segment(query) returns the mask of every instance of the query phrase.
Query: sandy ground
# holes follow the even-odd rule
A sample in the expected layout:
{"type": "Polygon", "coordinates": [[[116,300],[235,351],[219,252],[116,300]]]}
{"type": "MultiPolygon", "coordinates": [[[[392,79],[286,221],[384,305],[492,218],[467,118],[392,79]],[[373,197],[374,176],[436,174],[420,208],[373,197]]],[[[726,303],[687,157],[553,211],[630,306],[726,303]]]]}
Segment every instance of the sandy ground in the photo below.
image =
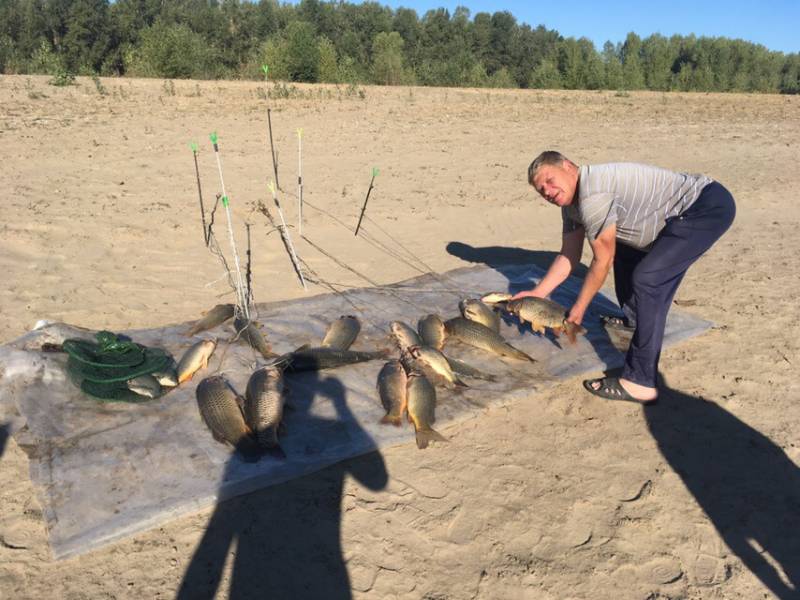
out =
{"type": "MultiPolygon", "coordinates": [[[[800,170],[800,97],[698,94],[502,91],[402,88],[304,87],[289,99],[266,99],[264,84],[103,79],[104,96],[89,78],[65,89],[49,86],[45,77],[0,77],[0,146],[3,217],[0,221],[0,343],[15,339],[42,317],[97,329],[151,327],[195,318],[224,292],[218,264],[203,246],[190,141],[197,140],[206,199],[220,190],[208,133],[219,131],[226,185],[236,220],[252,222],[255,298],[264,302],[303,295],[279,241],[253,207],[269,195],[270,162],[266,110],[270,106],[284,200],[292,220],[297,173],[297,128],[303,128],[304,199],[353,227],[374,166],[381,170],[370,200],[368,231],[386,242],[381,225],[437,272],[465,265],[463,247],[545,251],[558,249],[561,218],[525,185],[526,165],[542,149],[557,148],[580,163],[628,160],[705,173],[727,185],[738,201],[737,221],[720,242],[690,271],[675,301],[684,310],[715,322],[713,331],[664,352],[662,401],[652,407],[609,404],[586,395],[577,379],[447,429],[451,442],[420,453],[411,442],[225,504],[76,558],[52,562],[25,454],[8,438],[0,463],[0,596],[4,598],[170,598],[185,580],[184,597],[361,598],[788,598],[800,596],[800,473],[797,280],[800,170]]],[[[310,240],[379,284],[419,275],[419,271],[349,232],[330,216],[308,207],[304,230],[310,240]]],[[[364,286],[363,281],[300,240],[297,250],[326,280],[364,286]]],[[[479,260],[492,262],[501,249],[471,252],[479,260]]]]}

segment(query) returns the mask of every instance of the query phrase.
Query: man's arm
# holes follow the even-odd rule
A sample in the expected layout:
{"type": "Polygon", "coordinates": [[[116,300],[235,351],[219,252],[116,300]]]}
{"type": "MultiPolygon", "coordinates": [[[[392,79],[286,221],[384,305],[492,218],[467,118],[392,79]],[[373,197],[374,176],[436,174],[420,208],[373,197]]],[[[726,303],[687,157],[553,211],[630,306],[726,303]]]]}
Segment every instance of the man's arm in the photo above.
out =
{"type": "Polygon", "coordinates": [[[590,303],[603,284],[613,263],[616,246],[616,224],[612,224],[604,229],[594,241],[589,241],[594,255],[579,295],[569,312],[568,321],[579,325],[583,318],[584,314],[590,303]]]}
{"type": "Polygon", "coordinates": [[[515,295],[514,299],[530,296],[545,298],[565,280],[579,263],[582,253],[584,238],[584,230],[582,226],[562,235],[562,246],[559,254],[554,260],[544,277],[533,290],[521,292],[515,295]]]}

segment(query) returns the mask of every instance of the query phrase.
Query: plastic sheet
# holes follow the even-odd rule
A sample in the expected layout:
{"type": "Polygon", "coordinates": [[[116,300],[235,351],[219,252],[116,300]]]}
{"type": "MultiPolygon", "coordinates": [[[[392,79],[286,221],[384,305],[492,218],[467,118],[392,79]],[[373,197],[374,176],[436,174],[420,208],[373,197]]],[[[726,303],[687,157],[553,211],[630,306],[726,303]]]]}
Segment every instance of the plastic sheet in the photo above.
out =
{"type": "MultiPolygon", "coordinates": [[[[397,428],[377,423],[384,413],[375,389],[377,375],[384,361],[374,361],[321,372],[287,375],[290,409],[285,415],[286,433],[280,442],[288,458],[283,461],[267,456],[256,462],[245,462],[230,448],[215,441],[199,416],[194,391],[201,378],[220,370],[241,394],[252,371],[263,359],[242,342],[219,345],[206,370],[161,398],[139,404],[101,403],[86,396],[69,381],[65,372],[66,355],[40,352],[43,342],[58,343],[69,337],[93,338],[95,332],[56,323],[43,326],[0,348],[0,419],[11,424],[16,440],[29,457],[31,476],[41,501],[55,558],[75,555],[229,498],[304,475],[344,459],[392,445],[407,444],[409,452],[417,452],[412,426],[397,428]]],[[[388,324],[399,319],[415,326],[419,317],[429,313],[455,317],[459,300],[492,291],[529,289],[543,274],[540,268],[515,266],[492,268],[480,266],[423,276],[384,288],[366,288],[258,306],[258,319],[277,353],[320,342],[328,324],[342,314],[358,314],[364,327],[353,349],[389,348],[388,324]]],[[[513,344],[539,360],[534,364],[502,359],[453,342],[444,351],[498,377],[496,382],[467,379],[471,387],[463,391],[438,390],[437,429],[449,437],[458,431],[446,427],[486,407],[534,396],[537,390],[558,379],[621,365],[623,357],[591,314],[618,313],[616,305],[599,294],[585,320],[589,333],[574,346],[535,334],[511,321],[503,323],[502,334],[513,344]]],[[[200,337],[232,338],[232,322],[187,339],[188,323],[157,328],[123,332],[140,344],[164,348],[176,357],[200,337]]],[[[669,315],[665,345],[703,332],[711,324],[675,310],[669,315]]],[[[568,306],[577,293],[581,282],[569,279],[554,299],[568,306]]]]}

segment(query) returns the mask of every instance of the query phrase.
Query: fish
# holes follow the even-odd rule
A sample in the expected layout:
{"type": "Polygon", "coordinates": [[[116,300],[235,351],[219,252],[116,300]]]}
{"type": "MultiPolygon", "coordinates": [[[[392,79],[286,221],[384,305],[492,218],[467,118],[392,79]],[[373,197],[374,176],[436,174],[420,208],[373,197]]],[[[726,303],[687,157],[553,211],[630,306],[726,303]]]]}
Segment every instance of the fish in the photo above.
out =
{"type": "Polygon", "coordinates": [[[126,386],[130,390],[138,395],[150,398],[156,398],[160,396],[162,392],[161,386],[158,380],[153,376],[149,374],[141,375],[126,381],[126,386]]]}
{"type": "Polygon", "coordinates": [[[192,336],[200,332],[214,328],[234,316],[235,308],[235,304],[218,304],[206,313],[204,317],[196,322],[185,334],[187,336],[192,336]]]}
{"type": "Polygon", "coordinates": [[[401,321],[392,321],[390,327],[391,335],[400,350],[405,351],[409,347],[415,345],[421,345],[422,341],[417,333],[407,324],[401,321]]]}
{"type": "Polygon", "coordinates": [[[496,375],[484,372],[462,361],[449,356],[445,356],[453,372],[458,375],[463,376],[480,379],[493,382],[497,381],[496,375]]]}
{"type": "Polygon", "coordinates": [[[483,303],[488,304],[493,304],[506,302],[510,300],[513,296],[512,294],[503,292],[491,292],[482,296],[480,299],[483,303]]]}
{"type": "Polygon", "coordinates": [[[380,421],[381,424],[390,424],[399,427],[407,407],[407,377],[406,372],[399,360],[391,360],[386,363],[378,374],[377,385],[380,400],[387,413],[380,421]]]}
{"type": "Polygon", "coordinates": [[[216,340],[209,340],[205,339],[195,343],[188,349],[180,360],[176,368],[177,375],[179,384],[187,380],[191,379],[195,372],[202,368],[207,368],[209,359],[216,347],[216,340]]]}
{"type": "Polygon", "coordinates": [[[418,320],[418,328],[419,336],[423,344],[441,351],[444,345],[446,338],[446,333],[443,320],[438,315],[434,314],[430,314],[418,320]]]}
{"type": "Polygon", "coordinates": [[[178,378],[176,370],[174,367],[170,366],[151,373],[151,374],[158,382],[161,386],[168,387],[174,387],[178,385],[178,378]]]}
{"type": "Polygon", "coordinates": [[[417,363],[430,370],[435,376],[429,379],[440,379],[455,387],[468,387],[453,371],[448,359],[439,351],[434,348],[423,346],[411,346],[407,352],[413,357],[417,363]]]}
{"type": "Polygon", "coordinates": [[[222,443],[230,444],[246,456],[251,456],[259,454],[259,448],[252,431],[246,423],[240,405],[241,400],[223,376],[212,376],[202,380],[196,389],[196,397],[201,417],[211,432],[214,439],[222,443]]]}
{"type": "Polygon", "coordinates": [[[285,370],[291,372],[312,371],[331,368],[384,358],[388,355],[387,351],[368,352],[364,351],[340,350],[334,348],[316,347],[302,347],[284,356],[285,370]]]}
{"type": "Polygon", "coordinates": [[[483,324],[497,333],[500,333],[500,315],[487,305],[480,300],[474,299],[464,299],[459,304],[459,308],[463,317],[470,320],[483,324]]]}
{"type": "Polygon", "coordinates": [[[234,326],[237,333],[243,339],[252,347],[258,351],[264,358],[270,359],[276,356],[272,351],[270,345],[254,321],[249,321],[242,317],[237,317],[234,321],[234,326]]]}
{"type": "Polygon", "coordinates": [[[408,420],[413,423],[416,435],[416,444],[419,449],[427,448],[431,441],[448,441],[446,438],[432,428],[435,418],[436,395],[435,389],[425,376],[419,373],[412,373],[408,376],[407,385],[407,402],[408,420]]]}
{"type": "Polygon", "coordinates": [[[284,388],[283,377],[281,369],[274,367],[263,367],[253,372],[248,381],[245,395],[244,410],[245,422],[252,431],[259,445],[275,456],[285,458],[285,454],[279,445],[278,436],[278,429],[282,421],[284,405],[284,388]]]}
{"type": "Polygon", "coordinates": [[[508,344],[501,335],[481,324],[461,317],[456,317],[445,322],[448,338],[454,338],[462,342],[498,355],[533,362],[537,362],[534,358],[508,344]]]}
{"type": "Polygon", "coordinates": [[[357,337],[361,329],[361,324],[359,320],[356,316],[348,315],[343,315],[330,325],[321,344],[322,347],[328,347],[343,350],[349,349],[357,337]]]}
{"type": "Polygon", "coordinates": [[[572,344],[576,343],[578,334],[584,335],[587,331],[579,325],[567,321],[567,309],[554,301],[547,299],[535,297],[524,297],[509,302],[505,308],[508,312],[517,316],[522,323],[529,322],[534,332],[544,334],[546,328],[550,328],[557,337],[564,331],[572,344]]]}

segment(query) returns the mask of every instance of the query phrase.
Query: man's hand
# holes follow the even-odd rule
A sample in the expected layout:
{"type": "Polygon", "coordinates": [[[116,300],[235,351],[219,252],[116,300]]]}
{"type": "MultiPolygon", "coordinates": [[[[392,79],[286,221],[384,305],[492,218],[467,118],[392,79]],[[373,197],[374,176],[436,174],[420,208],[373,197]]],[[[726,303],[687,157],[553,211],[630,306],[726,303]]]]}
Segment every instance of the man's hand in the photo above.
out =
{"type": "Polygon", "coordinates": [[[536,289],[532,289],[534,290],[529,290],[520,292],[511,297],[509,301],[515,300],[527,297],[534,297],[543,298],[547,297],[536,289]]]}
{"type": "Polygon", "coordinates": [[[566,317],[567,322],[573,323],[577,325],[581,325],[587,307],[580,306],[576,304],[569,310],[567,318],[566,317]]]}

